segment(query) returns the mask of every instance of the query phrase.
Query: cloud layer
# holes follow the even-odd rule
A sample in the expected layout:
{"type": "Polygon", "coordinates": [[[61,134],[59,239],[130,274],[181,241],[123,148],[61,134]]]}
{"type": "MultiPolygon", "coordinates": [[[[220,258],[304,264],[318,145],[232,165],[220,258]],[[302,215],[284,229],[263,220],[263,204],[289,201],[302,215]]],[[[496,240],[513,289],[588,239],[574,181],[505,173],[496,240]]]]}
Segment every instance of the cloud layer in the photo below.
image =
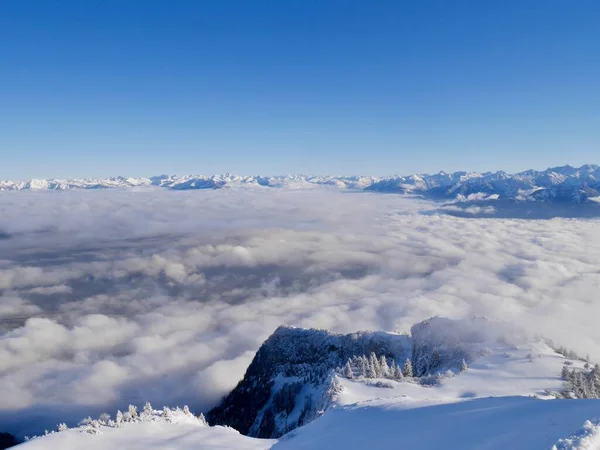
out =
{"type": "Polygon", "coordinates": [[[38,413],[37,424],[46,424],[150,401],[157,406],[188,403],[197,411],[207,409],[238,382],[259,344],[280,324],[326,328],[341,332],[369,329],[407,331],[413,323],[434,315],[457,317],[480,315],[516,323],[600,360],[597,293],[600,286],[600,239],[597,219],[527,220],[455,217],[437,212],[434,204],[402,196],[342,192],[324,187],[310,190],[261,189],[173,192],[150,188],[123,191],[3,192],[0,202],[0,431],[39,432],[27,419],[38,413]]]}

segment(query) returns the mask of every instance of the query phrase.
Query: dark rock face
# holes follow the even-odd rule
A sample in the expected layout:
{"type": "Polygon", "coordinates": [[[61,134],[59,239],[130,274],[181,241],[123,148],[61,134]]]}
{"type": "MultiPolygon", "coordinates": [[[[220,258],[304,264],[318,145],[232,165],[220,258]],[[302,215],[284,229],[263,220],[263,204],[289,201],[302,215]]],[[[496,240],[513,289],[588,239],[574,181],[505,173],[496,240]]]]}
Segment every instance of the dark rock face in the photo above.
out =
{"type": "Polygon", "coordinates": [[[351,356],[374,354],[402,361],[410,352],[410,342],[408,336],[376,332],[368,332],[340,335],[321,330],[279,327],[260,348],[249,366],[243,379],[219,406],[210,411],[207,416],[209,423],[231,426],[243,434],[264,438],[278,437],[295,428],[309,422],[320,415],[331,403],[339,389],[334,374],[335,369],[344,365],[351,356]]]}
{"type": "Polygon", "coordinates": [[[8,449],[8,448],[16,446],[16,445],[20,444],[20,441],[19,441],[12,435],[8,433],[0,432],[0,450],[8,449]]]}

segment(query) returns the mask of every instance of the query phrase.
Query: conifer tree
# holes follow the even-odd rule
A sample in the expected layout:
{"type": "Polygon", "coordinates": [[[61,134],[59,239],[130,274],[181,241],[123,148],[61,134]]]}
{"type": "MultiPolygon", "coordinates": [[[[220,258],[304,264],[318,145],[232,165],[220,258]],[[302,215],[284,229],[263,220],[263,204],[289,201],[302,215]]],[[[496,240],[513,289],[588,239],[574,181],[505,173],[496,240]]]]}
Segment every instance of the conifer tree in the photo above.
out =
{"type": "Polygon", "coordinates": [[[343,373],[344,376],[349,379],[353,379],[354,377],[354,376],[352,368],[350,364],[350,360],[348,360],[344,368],[343,373]]]}
{"type": "Polygon", "coordinates": [[[377,371],[372,358],[369,358],[367,365],[366,377],[369,378],[375,378],[378,376],[377,371]]]}
{"type": "Polygon", "coordinates": [[[143,413],[152,415],[151,414],[153,413],[153,409],[150,402],[146,402],[143,409],[143,413]]]}
{"type": "Polygon", "coordinates": [[[395,364],[395,368],[394,377],[395,378],[399,380],[403,379],[404,377],[402,370],[399,366],[395,364]]]}
{"type": "Polygon", "coordinates": [[[438,348],[437,347],[433,349],[431,363],[431,368],[435,368],[434,369],[438,367],[440,363],[440,356],[438,348]]]}
{"type": "Polygon", "coordinates": [[[208,423],[203,413],[199,413],[201,414],[198,417],[199,421],[204,425],[208,426],[208,423]]]}
{"type": "Polygon", "coordinates": [[[363,355],[359,356],[358,361],[359,375],[361,375],[364,377],[368,376],[367,375],[368,367],[368,362],[367,358],[363,355]]]}
{"type": "Polygon", "coordinates": [[[372,369],[372,374],[374,375],[370,378],[376,378],[380,376],[381,370],[379,362],[374,352],[371,352],[369,359],[369,364],[372,369]]]}
{"type": "Polygon", "coordinates": [[[403,376],[406,377],[413,377],[413,369],[411,361],[407,358],[404,364],[403,371],[403,376]]]}
{"type": "Polygon", "coordinates": [[[380,377],[388,377],[390,370],[387,361],[386,357],[382,354],[379,361],[380,377]]]}
{"type": "Polygon", "coordinates": [[[132,421],[135,421],[137,419],[138,415],[138,411],[136,406],[134,405],[129,405],[128,412],[130,417],[132,421]]]}

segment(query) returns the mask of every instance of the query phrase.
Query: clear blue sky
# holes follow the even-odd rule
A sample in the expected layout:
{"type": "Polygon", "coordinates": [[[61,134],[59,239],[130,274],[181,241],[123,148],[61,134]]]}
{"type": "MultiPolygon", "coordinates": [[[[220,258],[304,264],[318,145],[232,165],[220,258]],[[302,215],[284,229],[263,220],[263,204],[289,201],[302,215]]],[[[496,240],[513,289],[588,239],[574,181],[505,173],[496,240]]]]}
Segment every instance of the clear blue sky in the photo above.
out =
{"type": "Polygon", "coordinates": [[[307,0],[163,0],[1,0],[0,9],[0,179],[89,176],[233,172],[247,174],[324,173],[400,174],[457,170],[516,170],[566,164],[600,163],[600,0],[401,1],[307,0]]]}

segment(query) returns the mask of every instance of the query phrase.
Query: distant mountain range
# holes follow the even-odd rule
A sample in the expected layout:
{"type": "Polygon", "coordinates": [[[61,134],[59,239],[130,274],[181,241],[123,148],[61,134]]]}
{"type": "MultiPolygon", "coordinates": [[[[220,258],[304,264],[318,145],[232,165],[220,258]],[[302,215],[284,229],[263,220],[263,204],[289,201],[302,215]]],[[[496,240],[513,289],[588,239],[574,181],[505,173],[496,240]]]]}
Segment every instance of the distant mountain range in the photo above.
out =
{"type": "Polygon", "coordinates": [[[73,179],[66,180],[58,179],[34,179],[20,182],[8,181],[0,181],[0,190],[57,190],[80,189],[122,188],[153,186],[175,190],[216,189],[237,187],[303,188],[322,185],[348,189],[376,192],[420,195],[429,198],[437,199],[480,200],[499,200],[582,203],[600,198],[600,165],[584,165],[578,168],[567,165],[541,171],[529,170],[514,174],[509,174],[503,171],[482,173],[461,171],[452,173],[422,174],[383,177],[367,176],[310,176],[298,175],[276,176],[241,176],[229,174],[208,176],[200,175],[163,175],[146,178],[128,178],[124,177],[73,179]]]}

